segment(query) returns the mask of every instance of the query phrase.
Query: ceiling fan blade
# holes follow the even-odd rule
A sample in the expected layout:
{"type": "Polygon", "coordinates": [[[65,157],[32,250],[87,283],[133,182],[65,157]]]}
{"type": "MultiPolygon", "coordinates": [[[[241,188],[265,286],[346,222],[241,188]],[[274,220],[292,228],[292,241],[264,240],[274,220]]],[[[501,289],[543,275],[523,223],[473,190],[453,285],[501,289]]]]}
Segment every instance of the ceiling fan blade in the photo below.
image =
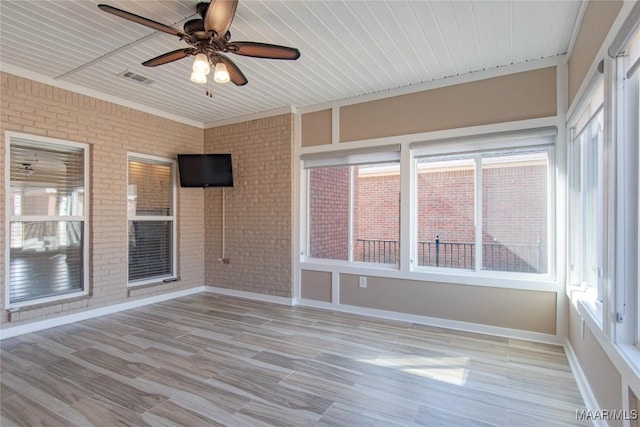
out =
{"type": "Polygon", "coordinates": [[[182,31],[176,29],[161,23],[149,19],[105,4],[99,4],[98,7],[104,11],[137,23],[154,29],[163,32],[181,37],[188,37],[188,35],[182,31]]]}
{"type": "Polygon", "coordinates": [[[146,61],[142,63],[143,66],[152,67],[161,65],[178,60],[191,55],[195,54],[196,50],[192,48],[185,48],[169,52],[146,61]]]}
{"type": "Polygon", "coordinates": [[[300,57],[300,53],[298,49],[289,47],[255,42],[232,42],[227,45],[230,52],[240,55],[261,58],[295,60],[300,57]]]}
{"type": "Polygon", "coordinates": [[[219,39],[224,37],[230,28],[232,22],[236,11],[238,0],[211,0],[204,19],[205,25],[205,30],[214,32],[215,34],[214,39],[219,39]]]}
{"type": "Polygon", "coordinates": [[[218,54],[218,56],[225,65],[229,74],[231,80],[234,84],[238,86],[242,86],[248,83],[248,81],[242,72],[236,64],[230,59],[224,55],[218,54]]]}

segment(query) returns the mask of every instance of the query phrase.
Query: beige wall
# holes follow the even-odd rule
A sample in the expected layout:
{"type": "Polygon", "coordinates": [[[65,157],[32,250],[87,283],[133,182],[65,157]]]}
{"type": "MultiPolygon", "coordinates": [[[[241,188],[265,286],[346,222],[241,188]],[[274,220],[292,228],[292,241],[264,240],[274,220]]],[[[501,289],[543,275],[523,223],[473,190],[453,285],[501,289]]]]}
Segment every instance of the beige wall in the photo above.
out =
{"type": "Polygon", "coordinates": [[[535,118],[555,116],[557,107],[556,86],[556,67],[550,67],[456,85],[346,106],[340,108],[340,142],[450,129],[535,118]]]}
{"type": "MultiPolygon", "coordinates": [[[[569,330],[569,339],[592,391],[598,403],[599,409],[622,409],[622,380],[620,374],[597,341],[589,328],[585,324],[584,331],[584,337],[581,336],[581,318],[575,307],[570,303],[569,330]]],[[[623,422],[610,420],[609,426],[621,426],[623,422]]]]}
{"type": "Polygon", "coordinates": [[[301,298],[326,302],[332,302],[332,274],[329,272],[306,270],[302,270],[300,282],[301,284],[301,298]]]}
{"type": "Polygon", "coordinates": [[[575,43],[571,56],[568,62],[568,77],[569,81],[568,85],[569,105],[573,102],[579,88],[587,74],[591,65],[594,60],[596,55],[608,33],[623,4],[623,0],[609,0],[605,1],[599,0],[597,1],[590,1],[585,12],[575,43]]]}
{"type": "MultiPolygon", "coordinates": [[[[340,143],[367,139],[385,137],[544,117],[552,117],[557,114],[556,67],[539,69],[372,101],[339,107],[340,129],[340,143]]],[[[344,304],[481,324],[556,335],[556,292],[542,292],[475,286],[370,277],[368,289],[359,289],[356,277],[348,274],[340,274],[340,303],[344,304]]],[[[302,147],[331,143],[331,109],[303,115],[301,123],[302,147]]],[[[303,273],[301,285],[302,296],[325,301],[330,288],[329,284],[307,279],[303,273]]]]}
{"type": "MultiPolygon", "coordinates": [[[[90,175],[91,179],[90,198],[90,296],[63,303],[53,303],[34,309],[23,309],[13,317],[10,325],[3,309],[0,323],[3,328],[19,324],[129,301],[139,298],[202,285],[204,281],[204,240],[202,232],[204,221],[202,191],[187,191],[178,189],[178,269],[179,281],[131,290],[127,289],[127,181],[127,151],[172,158],[179,152],[198,152],[202,150],[203,130],[114,104],[60,89],[5,73],[0,73],[2,100],[0,119],[0,164],[4,165],[5,145],[5,130],[86,143],[90,145],[90,175]]],[[[3,283],[0,295],[0,302],[4,308],[5,287],[5,226],[0,236],[0,277],[3,283]]],[[[0,202],[4,206],[6,201],[4,172],[0,176],[0,202]]]]}
{"type": "Polygon", "coordinates": [[[330,109],[310,113],[302,114],[301,119],[301,126],[302,130],[301,137],[301,146],[303,147],[332,144],[332,110],[330,109]]]}
{"type": "Polygon", "coordinates": [[[287,114],[205,130],[204,152],[231,153],[233,162],[234,188],[224,188],[225,218],[225,254],[230,260],[229,264],[219,264],[216,260],[222,256],[222,189],[205,189],[206,285],[285,297],[292,297],[292,244],[293,200],[292,196],[293,170],[292,164],[293,142],[293,115],[287,114]]]}
{"type": "Polygon", "coordinates": [[[441,283],[371,277],[367,277],[367,288],[359,288],[358,275],[340,274],[340,303],[343,304],[459,321],[554,335],[556,326],[556,292],[544,292],[441,283]]]}

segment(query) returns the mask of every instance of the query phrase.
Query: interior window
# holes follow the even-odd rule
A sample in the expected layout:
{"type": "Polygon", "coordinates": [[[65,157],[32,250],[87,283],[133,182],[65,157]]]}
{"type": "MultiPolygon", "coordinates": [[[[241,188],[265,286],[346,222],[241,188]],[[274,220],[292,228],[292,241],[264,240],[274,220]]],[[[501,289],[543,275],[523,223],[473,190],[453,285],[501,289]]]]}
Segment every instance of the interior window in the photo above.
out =
{"type": "Polygon", "coordinates": [[[86,216],[85,207],[87,203],[85,191],[86,145],[47,141],[38,138],[10,137],[9,165],[10,169],[9,190],[10,205],[9,228],[9,301],[11,305],[38,301],[81,292],[86,289],[86,216]]]}

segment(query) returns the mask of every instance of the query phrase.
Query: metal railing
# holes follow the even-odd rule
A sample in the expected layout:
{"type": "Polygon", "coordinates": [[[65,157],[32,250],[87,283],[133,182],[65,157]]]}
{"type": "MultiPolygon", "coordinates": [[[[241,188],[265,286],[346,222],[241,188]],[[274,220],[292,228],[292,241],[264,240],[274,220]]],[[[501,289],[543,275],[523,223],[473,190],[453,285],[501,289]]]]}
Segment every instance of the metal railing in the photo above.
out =
{"type": "Polygon", "coordinates": [[[397,264],[399,259],[398,244],[398,240],[382,240],[360,239],[356,239],[356,252],[354,258],[363,262],[393,264],[397,264]]]}
{"type": "MultiPolygon", "coordinates": [[[[482,243],[482,269],[493,271],[540,273],[546,273],[546,246],[539,242],[531,245],[522,244],[482,243]]],[[[435,241],[430,242],[424,241],[418,241],[418,265],[448,268],[453,268],[474,270],[477,252],[475,243],[465,242],[442,242],[437,235],[435,241]]],[[[353,257],[361,262],[395,264],[399,263],[399,245],[397,240],[356,239],[356,252],[353,257]]]]}
{"type": "Polygon", "coordinates": [[[533,245],[517,244],[483,243],[483,270],[537,273],[546,273],[546,247],[539,242],[533,245]]]}
{"type": "Polygon", "coordinates": [[[430,266],[450,268],[475,269],[475,243],[441,242],[437,237],[434,242],[418,242],[418,266],[430,266]]]}

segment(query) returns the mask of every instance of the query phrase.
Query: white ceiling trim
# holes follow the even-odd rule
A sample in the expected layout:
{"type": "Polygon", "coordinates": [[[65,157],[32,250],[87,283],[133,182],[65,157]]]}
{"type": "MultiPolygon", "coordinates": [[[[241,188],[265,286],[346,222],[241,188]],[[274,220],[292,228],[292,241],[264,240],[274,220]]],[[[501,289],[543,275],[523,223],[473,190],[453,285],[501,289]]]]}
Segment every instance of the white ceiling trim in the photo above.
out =
{"type": "Polygon", "coordinates": [[[204,128],[204,123],[192,120],[147,106],[126,100],[75,84],[58,80],[14,66],[7,64],[0,63],[0,72],[4,72],[32,80],[55,87],[91,97],[133,109],[192,126],[202,129],[204,128]]]}
{"type": "Polygon", "coordinates": [[[116,97],[75,84],[54,79],[17,67],[0,63],[0,71],[4,72],[105,101],[151,114],[171,120],[203,129],[216,127],[275,116],[288,113],[301,114],[387,98],[471,82],[496,77],[553,66],[557,66],[565,60],[565,54],[538,60],[469,73],[428,82],[391,89],[375,93],[303,107],[291,106],[218,121],[200,122],[116,97]]]}
{"type": "Polygon", "coordinates": [[[249,121],[271,117],[277,116],[285,114],[296,114],[296,107],[285,107],[281,108],[242,116],[234,118],[217,121],[207,122],[203,124],[205,129],[217,127],[249,121]]]}
{"type": "Polygon", "coordinates": [[[8,72],[200,128],[234,123],[255,117],[266,117],[286,110],[307,111],[362,102],[516,72],[519,64],[534,62],[534,68],[544,66],[539,60],[565,54],[571,38],[577,31],[574,24],[581,3],[571,0],[452,0],[440,1],[382,0],[371,2],[344,0],[291,1],[287,0],[241,0],[232,27],[233,40],[249,40],[297,47],[303,53],[297,62],[263,60],[237,56],[232,57],[251,83],[245,87],[211,85],[215,93],[213,97],[207,96],[206,87],[193,84],[189,78],[191,68],[188,60],[171,62],[157,69],[144,67],[139,61],[186,46],[179,38],[101,11],[96,5],[104,2],[176,28],[195,16],[195,0],[138,1],[132,0],[35,1],[19,0],[0,0],[0,59],[8,72]],[[125,70],[150,78],[154,83],[146,86],[118,77],[125,70]],[[497,69],[496,75],[480,71],[497,69]]]}

